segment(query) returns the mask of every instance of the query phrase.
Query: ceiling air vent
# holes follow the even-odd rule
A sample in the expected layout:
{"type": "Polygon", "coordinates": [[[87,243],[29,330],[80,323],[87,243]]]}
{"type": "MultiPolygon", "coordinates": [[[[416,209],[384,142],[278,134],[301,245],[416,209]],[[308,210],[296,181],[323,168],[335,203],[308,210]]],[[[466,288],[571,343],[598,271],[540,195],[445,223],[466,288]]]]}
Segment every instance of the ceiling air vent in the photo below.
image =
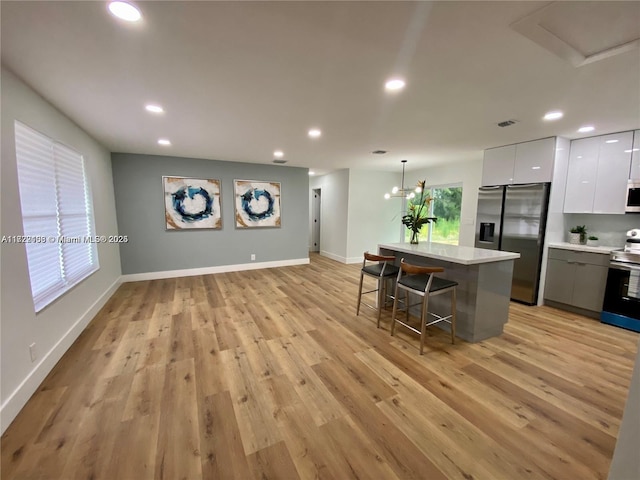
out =
{"type": "Polygon", "coordinates": [[[287,163],[287,160],[279,159],[275,159],[274,158],[273,163],[278,164],[283,164],[287,163]]]}
{"type": "Polygon", "coordinates": [[[505,121],[499,122],[497,125],[500,127],[507,127],[512,125],[516,123],[518,121],[514,120],[507,120],[505,121]]]}

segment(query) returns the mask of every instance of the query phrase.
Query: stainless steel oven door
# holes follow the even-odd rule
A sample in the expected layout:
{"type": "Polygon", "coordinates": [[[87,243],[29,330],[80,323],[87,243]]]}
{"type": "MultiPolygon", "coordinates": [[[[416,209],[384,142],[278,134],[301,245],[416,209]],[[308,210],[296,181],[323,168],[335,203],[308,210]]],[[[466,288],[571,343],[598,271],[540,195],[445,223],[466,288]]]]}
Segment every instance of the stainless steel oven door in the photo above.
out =
{"type": "Polygon", "coordinates": [[[640,265],[636,264],[611,261],[609,269],[601,317],[602,323],[607,323],[640,332],[640,265]]]}

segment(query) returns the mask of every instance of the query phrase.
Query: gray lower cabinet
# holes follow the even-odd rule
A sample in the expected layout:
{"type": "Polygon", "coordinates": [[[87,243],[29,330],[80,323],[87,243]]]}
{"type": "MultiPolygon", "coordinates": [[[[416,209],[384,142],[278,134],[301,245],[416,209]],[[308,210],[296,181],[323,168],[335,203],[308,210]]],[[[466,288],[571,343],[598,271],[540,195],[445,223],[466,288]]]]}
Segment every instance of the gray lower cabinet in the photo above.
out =
{"type": "Polygon", "coordinates": [[[608,271],[609,256],[604,254],[566,250],[562,249],[550,248],[548,258],[544,298],[553,302],[597,313],[601,312],[608,271]]]}

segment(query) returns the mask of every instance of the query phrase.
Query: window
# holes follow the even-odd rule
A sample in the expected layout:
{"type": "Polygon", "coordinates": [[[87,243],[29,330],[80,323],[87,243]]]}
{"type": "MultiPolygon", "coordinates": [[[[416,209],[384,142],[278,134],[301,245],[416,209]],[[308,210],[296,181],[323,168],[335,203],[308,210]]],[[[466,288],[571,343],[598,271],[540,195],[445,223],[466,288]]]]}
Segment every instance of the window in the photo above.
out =
{"type": "Polygon", "coordinates": [[[15,121],[16,152],[24,234],[32,292],[36,313],[99,268],[96,246],[93,240],[93,214],[84,167],[83,157],[72,149],[60,144],[20,123],[15,121]]]}
{"type": "MultiPolygon", "coordinates": [[[[429,224],[420,231],[419,240],[457,245],[459,241],[460,217],[462,193],[462,187],[453,185],[454,186],[433,187],[429,187],[430,194],[433,201],[431,202],[429,216],[436,217],[437,222],[429,224]]],[[[405,236],[405,241],[409,241],[410,235],[410,231],[406,229],[405,236]]]]}

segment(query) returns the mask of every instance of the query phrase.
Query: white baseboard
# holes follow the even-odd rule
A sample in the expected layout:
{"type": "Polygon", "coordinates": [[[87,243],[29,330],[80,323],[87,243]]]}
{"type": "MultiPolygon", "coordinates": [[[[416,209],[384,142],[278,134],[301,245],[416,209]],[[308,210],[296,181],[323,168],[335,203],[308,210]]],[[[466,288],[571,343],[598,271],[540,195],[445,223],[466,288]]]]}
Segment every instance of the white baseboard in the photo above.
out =
{"type": "Polygon", "coordinates": [[[117,278],[113,283],[84,313],[69,329],[51,349],[44,355],[40,361],[16,389],[0,407],[0,434],[4,432],[53,368],[60,359],[117,289],[121,283],[121,278],[117,278]]]}
{"type": "Polygon", "coordinates": [[[322,250],[321,249],[320,254],[320,255],[339,262],[342,263],[347,263],[347,261],[346,257],[339,256],[329,252],[322,250]]]}
{"type": "Polygon", "coordinates": [[[123,275],[121,278],[123,283],[128,282],[151,280],[192,276],[241,271],[250,270],[298,265],[309,264],[310,262],[309,258],[302,258],[298,259],[242,264],[197,268],[177,270],[153,272],[123,275]]]}
{"type": "Polygon", "coordinates": [[[363,259],[363,256],[355,257],[345,257],[339,256],[329,252],[320,250],[320,255],[326,257],[344,264],[348,264],[361,263],[363,259]]]}

